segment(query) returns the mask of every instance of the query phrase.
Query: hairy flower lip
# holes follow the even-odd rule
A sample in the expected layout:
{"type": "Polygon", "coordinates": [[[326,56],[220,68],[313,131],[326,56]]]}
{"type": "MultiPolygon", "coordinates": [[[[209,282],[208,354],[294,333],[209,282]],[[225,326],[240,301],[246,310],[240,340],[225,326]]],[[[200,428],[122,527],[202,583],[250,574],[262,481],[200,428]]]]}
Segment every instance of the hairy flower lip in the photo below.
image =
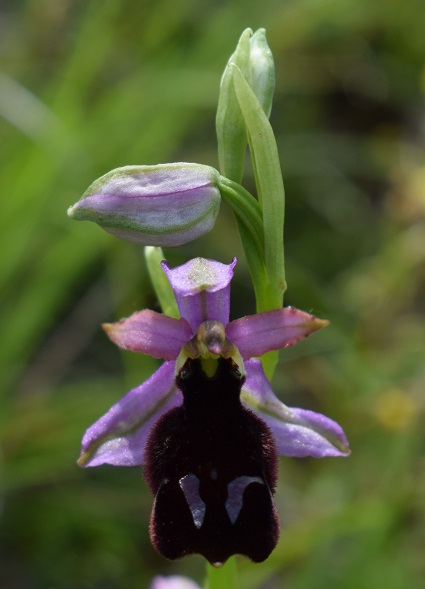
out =
{"type": "MultiPolygon", "coordinates": [[[[229,265],[201,258],[196,258],[174,269],[164,262],[163,267],[173,289],[182,318],[175,319],[150,310],[138,311],[126,319],[103,326],[109,337],[121,348],[165,359],[164,364],[146,381],[119,400],[109,411],[87,430],[82,445],[81,466],[96,466],[103,463],[126,466],[135,466],[142,463],[143,451],[149,431],[158,418],[172,407],[181,404],[181,394],[175,384],[176,369],[186,360],[185,351],[190,342],[196,346],[196,335],[199,327],[206,322],[201,331],[201,344],[207,349],[208,334],[215,333],[210,329],[220,323],[225,329],[225,342],[229,342],[229,352],[234,359],[234,348],[240,356],[235,358],[236,365],[244,368],[246,379],[241,396],[242,402],[260,416],[272,430],[281,454],[299,457],[345,456],[349,454],[348,442],[342,429],[337,423],[322,415],[304,409],[288,408],[274,394],[258,359],[263,353],[291,345],[329,323],[291,307],[249,316],[229,322],[230,302],[230,286],[236,259],[229,265]]],[[[216,344],[211,338],[209,353],[213,355],[216,344]]],[[[221,354],[227,344],[222,343],[221,354]]]]}

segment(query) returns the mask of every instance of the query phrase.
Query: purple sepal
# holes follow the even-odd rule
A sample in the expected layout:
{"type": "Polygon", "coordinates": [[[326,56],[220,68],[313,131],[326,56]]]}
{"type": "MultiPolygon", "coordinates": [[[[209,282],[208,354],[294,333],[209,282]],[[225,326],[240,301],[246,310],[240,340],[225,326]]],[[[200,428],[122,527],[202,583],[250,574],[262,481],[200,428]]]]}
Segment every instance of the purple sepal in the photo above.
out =
{"type": "Polygon", "coordinates": [[[336,456],[347,456],[350,452],[348,441],[343,430],[336,422],[321,414],[298,408],[290,408],[284,405],[273,392],[269,382],[264,374],[260,360],[252,359],[245,363],[247,374],[241,397],[245,405],[256,412],[266,423],[274,435],[280,455],[295,457],[304,457],[309,456],[317,458],[336,456]]]}
{"type": "Polygon", "coordinates": [[[175,363],[171,361],[163,363],[159,369],[145,382],[129,392],[123,397],[104,415],[87,430],[82,440],[82,452],[78,462],[80,466],[89,467],[108,464],[118,466],[136,466],[142,464],[143,454],[147,438],[152,427],[161,415],[170,409],[182,403],[181,393],[176,388],[174,375],[175,363]]]}
{"type": "Polygon", "coordinates": [[[235,257],[229,266],[216,261],[203,258],[195,258],[178,267],[172,269],[166,261],[161,264],[168,278],[175,295],[181,316],[188,321],[195,332],[201,323],[207,320],[216,320],[225,325],[229,322],[230,304],[230,283],[233,276],[233,270],[237,262],[235,257]]]}
{"type": "Polygon", "coordinates": [[[281,455],[300,458],[309,456],[315,458],[348,456],[350,452],[348,441],[342,428],[334,421],[322,414],[300,408],[290,408],[295,417],[296,423],[288,423],[283,426],[278,419],[271,417],[266,419],[262,416],[272,431],[281,455]]]}

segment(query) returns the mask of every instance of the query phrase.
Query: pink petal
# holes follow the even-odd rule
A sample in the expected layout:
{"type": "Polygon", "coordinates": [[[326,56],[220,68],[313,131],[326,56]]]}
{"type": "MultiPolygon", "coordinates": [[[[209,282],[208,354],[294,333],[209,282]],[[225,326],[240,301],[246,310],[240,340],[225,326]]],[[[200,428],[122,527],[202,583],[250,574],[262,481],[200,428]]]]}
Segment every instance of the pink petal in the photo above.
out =
{"type": "Polygon", "coordinates": [[[134,313],[129,317],[113,323],[103,325],[104,330],[112,341],[121,348],[168,360],[175,360],[182,348],[192,336],[191,328],[184,319],[175,319],[150,310],[144,310],[134,313]]]}
{"type": "Polygon", "coordinates": [[[328,321],[319,319],[307,313],[291,307],[281,309],[248,316],[233,321],[227,325],[226,330],[227,337],[239,350],[244,359],[260,356],[269,351],[279,349],[290,346],[328,324],[328,321]]]}

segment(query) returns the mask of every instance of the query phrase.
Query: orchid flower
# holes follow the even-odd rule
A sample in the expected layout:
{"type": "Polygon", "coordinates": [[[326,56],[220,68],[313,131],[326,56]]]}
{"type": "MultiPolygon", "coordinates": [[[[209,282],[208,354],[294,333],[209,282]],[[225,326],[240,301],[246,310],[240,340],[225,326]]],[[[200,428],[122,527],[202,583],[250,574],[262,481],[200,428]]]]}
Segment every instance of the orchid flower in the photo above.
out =
{"type": "Polygon", "coordinates": [[[104,329],[112,341],[123,349],[149,355],[166,360],[150,378],[129,392],[87,430],[84,436],[79,464],[86,467],[107,464],[118,466],[135,466],[143,464],[145,446],[150,431],[159,417],[172,408],[182,404],[182,395],[175,382],[176,372],[193,347],[204,348],[203,355],[218,356],[229,344],[246,374],[246,380],[242,390],[242,401],[246,407],[253,410],[269,427],[274,435],[279,453],[286,456],[307,457],[345,456],[349,453],[347,440],[341,427],[329,418],[309,410],[286,407],[274,394],[257,358],[267,352],[290,346],[329,323],[291,307],[244,317],[229,322],[230,306],[230,286],[236,259],[229,265],[202,258],[196,258],[172,270],[165,261],[162,265],[175,294],[181,318],[175,319],[148,309],[138,312],[116,323],[104,325],[104,329]],[[220,348],[217,339],[212,342],[202,342],[202,333],[208,320],[224,327],[225,338],[220,348]]]}
{"type": "Polygon", "coordinates": [[[291,307],[244,317],[229,322],[230,288],[236,258],[228,265],[202,258],[197,258],[173,269],[164,261],[162,266],[174,293],[181,317],[177,319],[149,310],[140,311],[116,323],[104,325],[107,335],[121,348],[162,358],[166,361],[148,380],[128,393],[89,429],[84,436],[79,464],[83,466],[95,466],[105,463],[124,466],[143,465],[146,479],[155,499],[150,526],[151,542],[163,556],[173,559],[192,553],[201,553],[213,566],[220,566],[233,554],[244,554],[256,562],[264,561],[274,548],[279,536],[278,515],[272,499],[276,484],[278,454],[300,457],[344,456],[349,452],[347,439],[339,425],[327,417],[307,410],[287,408],[274,394],[257,357],[267,352],[289,346],[329,323],[291,307]]]}

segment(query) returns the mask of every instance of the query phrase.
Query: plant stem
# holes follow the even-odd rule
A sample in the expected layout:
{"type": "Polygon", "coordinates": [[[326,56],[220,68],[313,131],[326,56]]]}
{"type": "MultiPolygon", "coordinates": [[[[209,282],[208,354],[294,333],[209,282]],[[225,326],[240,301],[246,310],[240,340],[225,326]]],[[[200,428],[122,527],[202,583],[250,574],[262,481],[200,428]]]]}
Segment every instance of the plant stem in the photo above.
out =
{"type": "Polygon", "coordinates": [[[236,557],[232,557],[221,567],[217,568],[207,563],[207,574],[206,589],[236,589],[237,576],[236,561],[236,557]]]}

